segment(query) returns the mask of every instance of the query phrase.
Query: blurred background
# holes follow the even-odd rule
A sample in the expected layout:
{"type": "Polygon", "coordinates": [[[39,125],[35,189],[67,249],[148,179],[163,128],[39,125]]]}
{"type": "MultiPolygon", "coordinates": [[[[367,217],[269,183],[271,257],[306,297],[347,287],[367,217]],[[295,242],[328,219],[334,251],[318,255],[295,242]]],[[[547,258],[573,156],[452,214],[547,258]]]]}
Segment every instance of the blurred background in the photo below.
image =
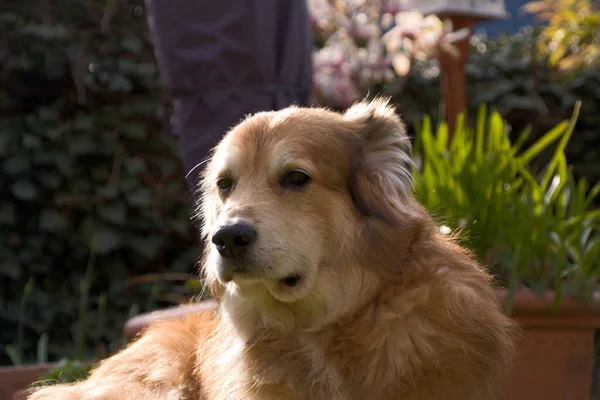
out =
{"type": "MultiPolygon", "coordinates": [[[[202,293],[196,262],[202,251],[191,215],[192,201],[175,139],[168,135],[173,105],[160,80],[143,0],[4,0],[0,6],[0,365],[14,366],[70,360],[98,360],[126,343],[121,330],[128,319],[141,313],[188,302],[202,293]]],[[[500,285],[513,293],[524,287],[541,294],[551,291],[595,301],[599,255],[597,182],[600,175],[600,14],[594,2],[581,0],[507,1],[373,1],[308,1],[314,40],[312,103],[342,110],[360,98],[383,94],[392,98],[415,140],[417,194],[447,230],[462,230],[465,242],[492,269],[500,285]],[[443,78],[450,62],[457,64],[464,78],[464,115],[449,115],[452,93],[445,92],[443,78]],[[512,166],[498,175],[497,165],[512,166]]]]}

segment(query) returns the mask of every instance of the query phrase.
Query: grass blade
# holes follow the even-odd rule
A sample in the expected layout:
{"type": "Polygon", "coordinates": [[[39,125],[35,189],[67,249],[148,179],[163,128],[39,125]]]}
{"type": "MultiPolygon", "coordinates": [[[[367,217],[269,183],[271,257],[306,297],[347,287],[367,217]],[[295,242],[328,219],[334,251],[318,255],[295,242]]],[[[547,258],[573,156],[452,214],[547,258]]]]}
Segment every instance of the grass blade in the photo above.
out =
{"type": "Polygon", "coordinates": [[[522,154],[518,157],[520,162],[523,164],[528,164],[536,157],[545,149],[559,138],[564,132],[568,125],[568,121],[563,121],[544,135],[539,139],[528,149],[522,154]]]}

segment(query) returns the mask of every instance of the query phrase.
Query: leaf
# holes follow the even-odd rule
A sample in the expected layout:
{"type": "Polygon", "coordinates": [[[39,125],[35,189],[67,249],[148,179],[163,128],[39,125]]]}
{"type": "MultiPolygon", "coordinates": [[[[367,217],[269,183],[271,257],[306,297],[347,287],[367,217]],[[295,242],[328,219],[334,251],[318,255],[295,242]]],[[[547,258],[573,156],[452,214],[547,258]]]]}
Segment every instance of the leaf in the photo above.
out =
{"type": "Polygon", "coordinates": [[[122,244],[122,240],[120,236],[117,232],[113,231],[105,230],[98,230],[93,236],[92,246],[92,250],[100,255],[105,255],[119,248],[122,244]]]}
{"type": "Polygon", "coordinates": [[[68,37],[68,30],[64,26],[59,24],[47,25],[42,25],[30,24],[25,26],[21,29],[21,33],[31,35],[37,37],[46,41],[51,41],[55,40],[64,39],[68,37]]]}
{"type": "Polygon", "coordinates": [[[83,135],[77,138],[76,138],[69,142],[69,154],[75,156],[97,153],[98,150],[96,145],[92,139],[89,135],[83,135]]]}
{"type": "Polygon", "coordinates": [[[137,207],[148,206],[151,202],[151,191],[145,188],[144,189],[140,189],[133,192],[127,196],[128,202],[131,206],[139,206],[137,207]]]}
{"type": "Polygon", "coordinates": [[[119,225],[125,224],[127,217],[127,209],[125,205],[121,203],[115,204],[108,204],[103,206],[98,209],[98,216],[109,222],[119,225]]]}
{"type": "Polygon", "coordinates": [[[62,216],[55,211],[47,209],[42,211],[40,215],[39,226],[40,230],[48,232],[56,232],[65,229],[67,225],[67,220],[62,216]]]}
{"type": "Polygon", "coordinates": [[[486,121],[487,108],[483,103],[479,108],[476,123],[475,138],[474,145],[475,153],[475,157],[478,162],[481,162],[483,156],[484,140],[484,133],[486,121]]]}
{"type": "Polygon", "coordinates": [[[110,80],[108,86],[109,90],[117,92],[124,92],[124,93],[132,91],[133,86],[131,82],[125,75],[119,74],[114,74],[110,80]]]}
{"type": "Polygon", "coordinates": [[[10,225],[15,224],[16,220],[14,211],[15,207],[11,204],[7,204],[3,204],[3,205],[0,209],[0,224],[3,225],[10,225]]]}
{"type": "Polygon", "coordinates": [[[153,236],[155,237],[141,237],[131,238],[128,242],[135,251],[139,254],[149,259],[151,259],[156,256],[157,252],[162,241],[160,237],[153,236]]]}
{"type": "Polygon", "coordinates": [[[37,175],[37,179],[41,184],[50,189],[56,189],[60,186],[61,178],[59,174],[54,171],[40,171],[37,175]]]}
{"type": "Polygon", "coordinates": [[[131,35],[126,37],[121,40],[121,45],[127,50],[131,52],[136,54],[140,52],[142,50],[143,46],[142,42],[136,37],[131,35]]]}
{"type": "Polygon", "coordinates": [[[590,191],[587,198],[585,205],[586,210],[590,205],[591,205],[593,201],[600,193],[600,182],[597,182],[594,186],[590,191]]]}
{"type": "Polygon", "coordinates": [[[560,141],[549,164],[545,175],[542,180],[541,186],[543,191],[545,190],[549,182],[561,160],[566,164],[566,160],[565,158],[564,151],[571,136],[574,130],[577,120],[581,106],[581,102],[577,102],[574,109],[573,114],[563,135],[562,136],[560,141]]]}
{"type": "Polygon", "coordinates": [[[28,201],[34,200],[38,196],[38,191],[34,184],[27,180],[22,180],[15,183],[11,186],[11,191],[15,197],[21,200],[28,201]]]}
{"type": "Polygon", "coordinates": [[[141,159],[138,157],[133,157],[135,158],[128,159],[126,162],[126,168],[129,174],[136,175],[142,171],[145,170],[146,166],[145,162],[141,159]]]}
{"type": "Polygon", "coordinates": [[[14,280],[16,280],[20,278],[21,274],[21,265],[15,262],[9,261],[1,261],[0,266],[0,273],[2,276],[6,276],[14,280]]]}
{"type": "Polygon", "coordinates": [[[37,354],[37,359],[38,363],[42,364],[48,362],[48,345],[49,337],[47,333],[43,333],[40,337],[38,341],[37,354]]]}
{"type": "Polygon", "coordinates": [[[23,360],[17,349],[14,345],[5,345],[5,350],[12,363],[17,366],[23,364],[23,360]]]}
{"type": "Polygon", "coordinates": [[[568,121],[563,121],[548,132],[539,139],[522,154],[518,158],[522,164],[527,164],[541,153],[545,149],[560,137],[564,132],[568,125],[568,121]]]}
{"type": "Polygon", "coordinates": [[[4,172],[11,176],[16,176],[25,173],[30,167],[30,162],[25,157],[13,156],[6,159],[2,165],[4,172]]]}
{"type": "Polygon", "coordinates": [[[107,199],[114,199],[119,196],[119,191],[118,187],[110,186],[101,186],[96,188],[96,193],[103,197],[107,199]]]}
{"type": "Polygon", "coordinates": [[[93,368],[93,364],[80,362],[75,360],[62,359],[51,369],[39,378],[36,382],[32,384],[32,387],[40,387],[56,383],[72,383],[86,378],[93,368]]]}

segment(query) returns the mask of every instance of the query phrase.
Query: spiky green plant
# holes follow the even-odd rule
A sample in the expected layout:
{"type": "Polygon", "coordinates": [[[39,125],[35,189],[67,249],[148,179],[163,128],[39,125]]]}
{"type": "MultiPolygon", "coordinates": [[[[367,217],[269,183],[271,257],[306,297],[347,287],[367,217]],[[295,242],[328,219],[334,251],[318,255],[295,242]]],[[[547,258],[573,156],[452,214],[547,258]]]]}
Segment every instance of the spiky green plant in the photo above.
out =
{"type": "MultiPolygon", "coordinates": [[[[450,137],[446,123],[440,124],[434,133],[429,117],[425,118],[419,127],[415,147],[416,167],[414,173],[416,195],[429,211],[439,218],[445,230],[459,233],[460,239],[498,277],[498,282],[508,288],[512,298],[516,289],[526,286],[541,294],[550,288],[556,292],[556,306],[564,293],[591,299],[600,274],[600,210],[591,209],[592,199],[600,193],[600,182],[589,188],[584,179],[576,180],[569,169],[564,150],[573,132],[580,107],[578,103],[570,120],[560,123],[527,148],[523,148],[528,136],[528,131],[523,132],[513,144],[509,138],[509,127],[495,111],[488,115],[485,105],[479,108],[475,129],[468,128],[460,117],[454,134],[450,137]],[[529,165],[544,150],[548,151],[554,145],[553,156],[540,173],[534,173],[529,165]]],[[[509,313],[512,307],[512,299],[506,305],[509,313]]]]}

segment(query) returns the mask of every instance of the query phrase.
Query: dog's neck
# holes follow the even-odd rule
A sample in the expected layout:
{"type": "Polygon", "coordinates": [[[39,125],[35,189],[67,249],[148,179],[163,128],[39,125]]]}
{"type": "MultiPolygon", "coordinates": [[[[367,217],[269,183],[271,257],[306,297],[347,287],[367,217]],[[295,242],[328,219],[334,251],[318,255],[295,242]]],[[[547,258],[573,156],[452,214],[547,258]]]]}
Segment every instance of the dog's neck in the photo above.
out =
{"type": "MultiPolygon", "coordinates": [[[[359,365],[369,365],[371,375],[381,378],[388,375],[391,377],[394,371],[387,372],[388,351],[384,346],[377,351],[371,349],[373,343],[356,343],[353,338],[370,336],[371,329],[381,330],[377,337],[381,338],[386,335],[384,326],[376,317],[381,297],[388,289],[382,288],[381,292],[370,297],[367,302],[351,313],[317,327],[307,328],[300,326],[306,321],[296,320],[294,329],[282,330],[282,327],[291,328],[287,321],[277,325],[272,324],[273,315],[267,316],[263,315],[246,299],[223,298],[220,307],[222,324],[235,338],[233,343],[246,354],[251,351],[249,358],[255,365],[254,371],[263,370],[267,381],[280,379],[293,380],[296,373],[307,379],[315,379],[314,389],[331,394],[317,398],[346,398],[335,395],[339,387],[353,385],[356,380],[356,390],[364,389],[363,381],[371,378],[362,376],[364,371],[348,371],[347,367],[352,364],[348,358],[360,358],[359,365]],[[274,360],[279,360],[274,367],[274,360]],[[341,385],[342,379],[347,384],[341,385]]],[[[381,381],[382,387],[390,383],[385,378],[385,382],[381,381]]]]}

